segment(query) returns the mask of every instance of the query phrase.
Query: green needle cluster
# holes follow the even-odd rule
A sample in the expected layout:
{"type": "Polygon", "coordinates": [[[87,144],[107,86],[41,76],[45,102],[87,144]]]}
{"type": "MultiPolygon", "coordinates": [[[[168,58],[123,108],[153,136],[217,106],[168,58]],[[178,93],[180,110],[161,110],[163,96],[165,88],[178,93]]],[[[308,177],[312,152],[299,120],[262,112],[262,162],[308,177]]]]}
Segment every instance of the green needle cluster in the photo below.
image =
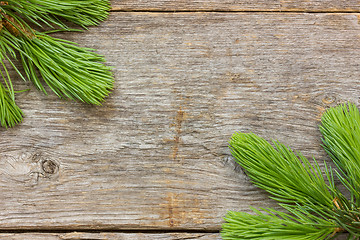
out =
{"type": "Polygon", "coordinates": [[[247,239],[270,240],[284,239],[293,240],[306,240],[331,239],[343,232],[349,233],[349,239],[360,239],[360,138],[360,113],[355,104],[347,103],[327,110],[322,117],[320,129],[323,136],[323,146],[337,167],[337,169],[333,169],[324,162],[324,167],[322,171],[316,160],[312,163],[299,152],[294,152],[288,147],[274,140],[271,144],[262,138],[252,133],[235,133],[229,141],[230,150],[236,161],[246,172],[254,184],[270,193],[270,197],[278,202],[280,206],[284,208],[284,213],[271,208],[257,210],[252,208],[253,214],[241,212],[228,212],[223,225],[221,234],[223,239],[247,239]],[[335,185],[336,178],[344,185],[350,194],[348,199],[335,185]]]}
{"type": "Polygon", "coordinates": [[[79,31],[68,26],[68,24],[77,25],[85,29],[89,26],[96,25],[107,18],[110,5],[109,0],[9,0],[0,2],[0,73],[1,77],[0,84],[0,122],[3,127],[12,127],[22,121],[23,112],[15,103],[15,96],[19,91],[15,90],[10,77],[9,66],[25,81],[30,81],[40,90],[47,94],[48,88],[61,98],[67,98],[91,104],[100,105],[113,87],[113,77],[110,67],[104,65],[104,58],[91,49],[78,46],[76,43],[53,37],[49,35],[53,32],[64,31],[79,31]],[[14,63],[14,59],[22,64],[21,70],[14,63]],[[50,29],[52,31],[44,31],[50,29]]]}

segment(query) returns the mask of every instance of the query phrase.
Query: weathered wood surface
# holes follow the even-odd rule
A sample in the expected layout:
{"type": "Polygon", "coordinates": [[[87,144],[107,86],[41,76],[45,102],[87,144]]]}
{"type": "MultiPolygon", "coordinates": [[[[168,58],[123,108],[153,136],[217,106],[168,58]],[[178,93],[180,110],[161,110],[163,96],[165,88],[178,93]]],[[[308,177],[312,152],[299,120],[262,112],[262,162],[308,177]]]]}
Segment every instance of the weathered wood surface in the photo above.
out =
{"type": "Polygon", "coordinates": [[[306,1],[290,0],[255,0],[257,1],[249,0],[140,0],[112,0],[112,6],[114,11],[282,11],[327,12],[360,12],[360,2],[357,0],[338,1],[340,0],[310,0],[306,1]]]}
{"type": "MultiPolygon", "coordinates": [[[[191,239],[204,240],[221,240],[220,234],[216,233],[165,233],[163,234],[157,233],[152,234],[148,233],[99,233],[77,232],[71,233],[7,233],[0,234],[0,239],[13,240],[187,240],[191,239]]],[[[346,240],[346,235],[336,237],[336,240],[346,240]]]]}
{"type": "Polygon", "coordinates": [[[57,99],[53,94],[45,96],[34,90],[18,95],[18,102],[26,114],[25,121],[19,126],[8,130],[0,129],[1,160],[0,165],[0,230],[56,230],[71,229],[81,231],[91,229],[120,231],[138,229],[217,231],[227,210],[247,211],[248,206],[269,206],[273,204],[264,193],[255,188],[235,165],[229,156],[227,141],[234,131],[252,131],[268,139],[276,138],[309,156],[313,155],[321,159],[326,155],[320,147],[320,135],[317,129],[319,117],[326,107],[347,100],[359,103],[360,48],[359,21],[357,14],[241,13],[112,13],[108,21],[86,33],[65,34],[66,38],[99,50],[115,68],[116,88],[101,108],[57,99]]]}
{"type": "Polygon", "coordinates": [[[4,234],[0,234],[0,239],[15,240],[183,240],[187,239],[210,240],[215,240],[220,239],[219,234],[203,233],[167,233],[163,234],[157,233],[152,234],[148,233],[94,233],[74,232],[72,233],[28,233],[18,234],[14,233],[4,234]]]}

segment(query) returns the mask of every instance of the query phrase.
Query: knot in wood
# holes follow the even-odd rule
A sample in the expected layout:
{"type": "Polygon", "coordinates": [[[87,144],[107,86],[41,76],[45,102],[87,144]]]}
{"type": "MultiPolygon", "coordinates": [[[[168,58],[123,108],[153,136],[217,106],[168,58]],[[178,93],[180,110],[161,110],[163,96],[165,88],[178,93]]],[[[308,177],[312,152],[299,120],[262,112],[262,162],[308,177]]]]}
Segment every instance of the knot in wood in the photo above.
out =
{"type": "Polygon", "coordinates": [[[52,174],[56,173],[58,169],[58,164],[53,161],[48,159],[41,161],[41,166],[43,171],[48,174],[52,174]]]}

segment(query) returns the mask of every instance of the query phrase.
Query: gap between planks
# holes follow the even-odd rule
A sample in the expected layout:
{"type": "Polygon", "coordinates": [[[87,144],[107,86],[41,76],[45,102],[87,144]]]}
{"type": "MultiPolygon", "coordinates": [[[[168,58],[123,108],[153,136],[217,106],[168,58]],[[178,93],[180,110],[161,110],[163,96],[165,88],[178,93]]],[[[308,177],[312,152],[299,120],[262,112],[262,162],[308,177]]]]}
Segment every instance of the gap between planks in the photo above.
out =
{"type": "Polygon", "coordinates": [[[57,234],[70,233],[76,231],[76,232],[93,233],[100,233],[98,232],[107,233],[120,233],[135,234],[139,233],[148,234],[158,234],[177,233],[182,234],[180,233],[199,234],[220,233],[220,230],[211,230],[203,229],[205,230],[187,229],[158,229],[154,230],[138,229],[123,229],[125,230],[117,229],[83,229],[79,228],[73,229],[68,229],[54,228],[50,229],[44,228],[33,229],[29,228],[30,229],[12,229],[0,230],[0,234],[15,233],[13,234],[34,233],[59,233],[57,234]]]}
{"type": "Polygon", "coordinates": [[[189,9],[190,10],[185,9],[181,10],[170,10],[148,9],[127,9],[115,7],[114,7],[109,11],[112,12],[123,12],[130,13],[128,12],[145,13],[307,13],[316,14],[320,13],[349,14],[360,13],[360,11],[358,10],[335,10],[337,9],[331,10],[301,10],[295,9],[297,10],[289,9],[280,10],[272,9],[243,9],[221,10],[205,10],[201,9],[197,10],[189,9]]]}

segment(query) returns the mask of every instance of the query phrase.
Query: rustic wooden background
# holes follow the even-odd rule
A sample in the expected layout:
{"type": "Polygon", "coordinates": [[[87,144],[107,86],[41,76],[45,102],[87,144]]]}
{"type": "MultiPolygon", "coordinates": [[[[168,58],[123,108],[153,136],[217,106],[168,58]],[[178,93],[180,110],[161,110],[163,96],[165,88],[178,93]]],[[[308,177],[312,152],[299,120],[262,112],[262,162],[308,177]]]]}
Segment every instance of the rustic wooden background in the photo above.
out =
{"type": "Polygon", "coordinates": [[[30,87],[31,91],[18,94],[18,103],[26,115],[22,124],[12,129],[0,129],[0,239],[167,239],[220,239],[219,231],[227,210],[248,211],[249,206],[273,206],[267,195],[253,186],[241,170],[235,165],[227,147],[228,138],[236,131],[251,131],[268,139],[275,138],[302,152],[305,156],[328,159],[320,146],[319,119],[326,107],[345,101],[359,102],[360,48],[360,1],[318,0],[299,1],[293,0],[113,0],[110,18],[98,27],[92,27],[88,32],[66,34],[62,37],[99,50],[111,65],[116,79],[114,91],[101,108],[58,99],[54,94],[46,96],[20,81],[15,84],[21,88],[30,87]]]}

